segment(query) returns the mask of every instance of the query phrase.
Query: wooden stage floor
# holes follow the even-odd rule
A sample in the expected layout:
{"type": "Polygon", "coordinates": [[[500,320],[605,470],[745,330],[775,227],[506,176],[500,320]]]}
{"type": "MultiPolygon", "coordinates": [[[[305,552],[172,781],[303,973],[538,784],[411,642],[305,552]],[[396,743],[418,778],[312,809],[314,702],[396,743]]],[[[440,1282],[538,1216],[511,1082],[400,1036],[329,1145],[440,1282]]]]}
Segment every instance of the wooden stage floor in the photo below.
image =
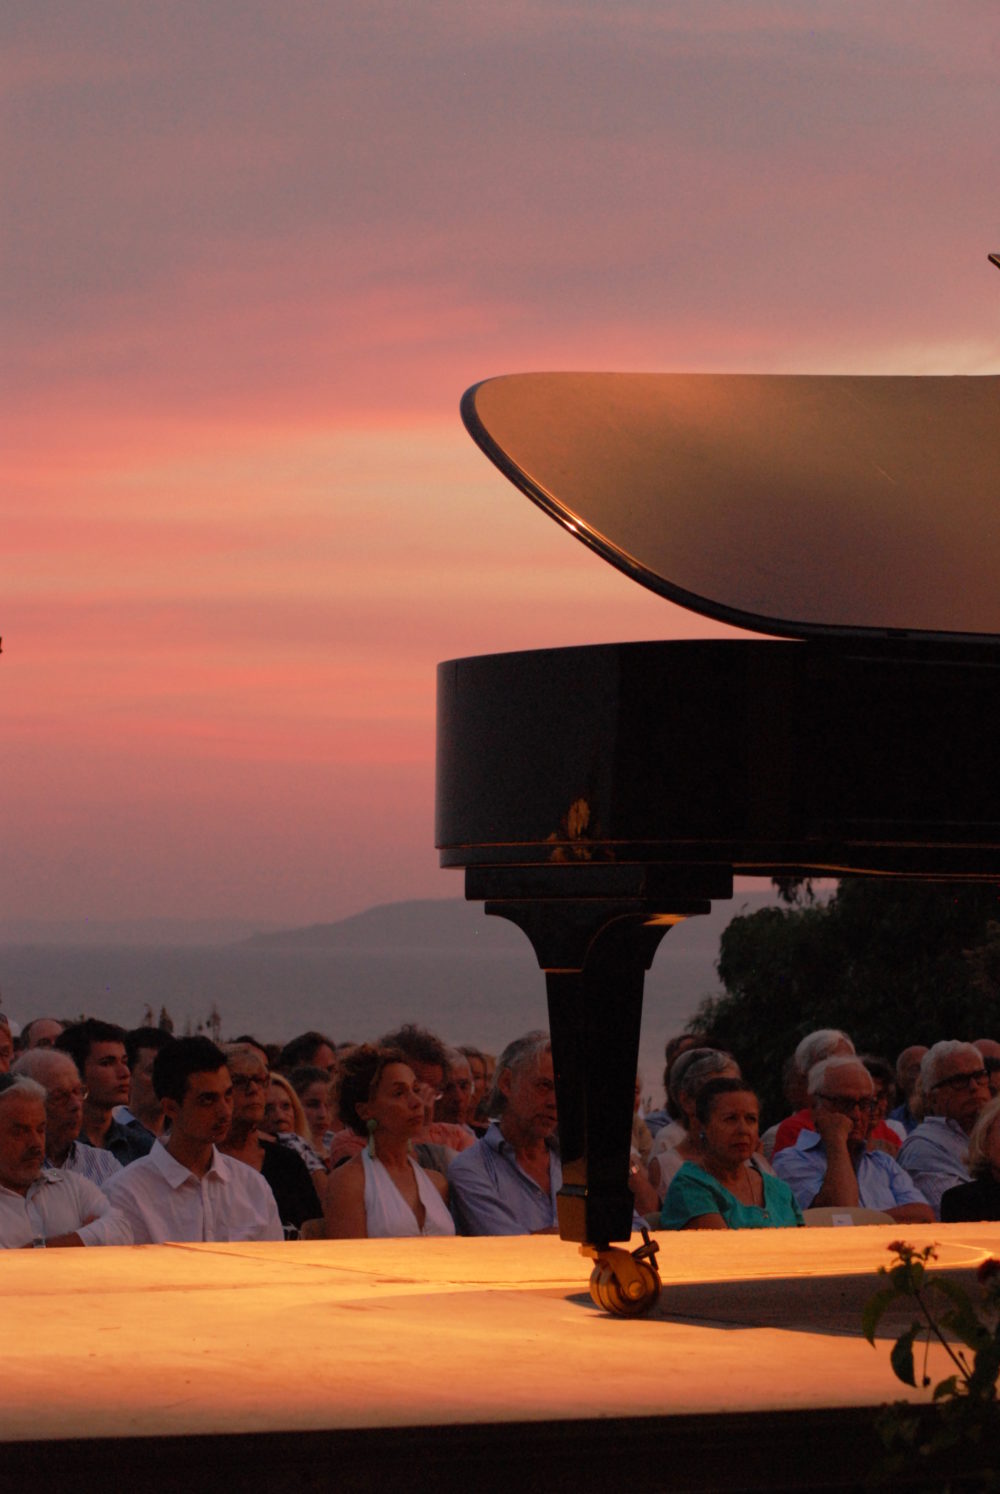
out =
{"type": "Polygon", "coordinates": [[[870,1408],[905,1394],[889,1368],[891,1322],[875,1350],[860,1336],[860,1314],[892,1239],[939,1243],[942,1267],[967,1272],[1000,1247],[1000,1226],[937,1225],[658,1235],[664,1291],[658,1308],[645,1319],[612,1319],[593,1307],[586,1289],[589,1266],[574,1247],[553,1237],[150,1247],[53,1252],[4,1252],[0,1486],[89,1488],[96,1477],[130,1492],[217,1489],[241,1474],[269,1494],[288,1489],[382,1489],[399,1477],[412,1489],[577,1489],[611,1486],[673,1489],[851,1487],[873,1451],[870,1408]]]}

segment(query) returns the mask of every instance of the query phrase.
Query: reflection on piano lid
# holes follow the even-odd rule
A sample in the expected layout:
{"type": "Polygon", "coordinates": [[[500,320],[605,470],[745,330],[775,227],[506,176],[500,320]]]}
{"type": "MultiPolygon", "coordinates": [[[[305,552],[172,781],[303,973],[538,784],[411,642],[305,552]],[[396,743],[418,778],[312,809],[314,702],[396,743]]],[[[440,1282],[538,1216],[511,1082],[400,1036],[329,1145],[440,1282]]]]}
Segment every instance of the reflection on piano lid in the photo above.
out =
{"type": "Polygon", "coordinates": [[[697,612],[737,625],[790,637],[931,638],[995,643],[1000,622],[1000,377],[908,377],[772,375],[539,373],[500,377],[475,385],[462,398],[463,421],[478,444],[515,485],[603,557],[648,588],[697,612]]]}

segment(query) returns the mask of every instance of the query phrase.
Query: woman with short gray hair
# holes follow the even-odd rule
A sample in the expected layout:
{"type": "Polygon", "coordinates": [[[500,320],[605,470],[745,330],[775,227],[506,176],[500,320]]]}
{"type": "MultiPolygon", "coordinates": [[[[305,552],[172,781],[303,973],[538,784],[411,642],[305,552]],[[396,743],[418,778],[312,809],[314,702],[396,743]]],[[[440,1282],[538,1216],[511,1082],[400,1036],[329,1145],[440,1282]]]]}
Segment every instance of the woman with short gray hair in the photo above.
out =
{"type": "Polygon", "coordinates": [[[732,1055],[721,1050],[703,1047],[685,1050],[676,1059],[670,1070],[668,1091],[671,1109],[677,1111],[681,1128],[679,1140],[673,1127],[661,1131],[654,1141],[647,1166],[649,1180],[662,1203],[672,1179],[685,1161],[698,1162],[701,1156],[699,1129],[696,1122],[696,1102],[702,1088],[711,1080],[723,1077],[740,1077],[740,1069],[732,1055]]]}

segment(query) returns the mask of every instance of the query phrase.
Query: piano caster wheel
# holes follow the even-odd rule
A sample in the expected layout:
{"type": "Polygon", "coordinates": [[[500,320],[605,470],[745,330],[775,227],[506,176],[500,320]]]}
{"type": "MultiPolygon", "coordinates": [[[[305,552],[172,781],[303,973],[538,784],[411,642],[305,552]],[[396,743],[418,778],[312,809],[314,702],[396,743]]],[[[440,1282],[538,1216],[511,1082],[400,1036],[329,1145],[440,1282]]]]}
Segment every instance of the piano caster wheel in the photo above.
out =
{"type": "Polygon", "coordinates": [[[620,1248],[582,1246],[580,1252],[596,1259],[589,1285],[590,1295],[596,1305],[615,1316],[637,1316],[653,1309],[661,1293],[661,1281],[655,1266],[655,1258],[658,1248],[643,1229],[644,1244],[632,1253],[620,1248]]]}

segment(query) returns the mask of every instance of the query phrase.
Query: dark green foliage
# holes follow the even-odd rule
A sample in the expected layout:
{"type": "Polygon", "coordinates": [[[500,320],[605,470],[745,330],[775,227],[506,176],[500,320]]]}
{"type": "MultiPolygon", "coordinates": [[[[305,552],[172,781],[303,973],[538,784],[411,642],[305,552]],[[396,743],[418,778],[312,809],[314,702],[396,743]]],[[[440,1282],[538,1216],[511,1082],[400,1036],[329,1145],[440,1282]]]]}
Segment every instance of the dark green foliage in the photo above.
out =
{"type": "Polygon", "coordinates": [[[889,1247],[896,1262],[878,1273],[889,1285],[880,1287],[865,1308],[862,1323],[864,1335],[874,1347],[877,1328],[887,1309],[900,1302],[920,1315],[898,1338],[890,1353],[891,1368],[905,1385],[931,1387],[926,1354],[918,1382],[914,1353],[916,1340],[937,1344],[954,1372],[933,1385],[931,1405],[897,1402],[883,1409],[875,1422],[886,1453],[872,1473],[870,1488],[946,1494],[957,1490],[994,1491],[1000,1487],[996,1453],[1000,1432],[996,1385],[1000,1369],[1000,1261],[990,1258],[977,1271],[983,1290],[978,1305],[962,1284],[929,1268],[938,1253],[933,1245],[918,1249],[898,1240],[889,1247]]]}
{"type": "Polygon", "coordinates": [[[861,1051],[876,1053],[894,1061],[901,1048],[913,1043],[930,1044],[942,1038],[972,1039],[995,1035],[1000,984],[1000,890],[994,885],[962,886],[877,879],[843,879],[830,901],[811,901],[808,885],[783,884],[782,893],[790,905],[735,918],[722,935],[718,969],[726,994],[704,1001],[690,1027],[707,1032],[716,1045],[734,1052],[761,1095],[764,1126],[788,1112],[781,1091],[781,1066],[804,1034],[819,1027],[843,1028],[861,1051]]]}

